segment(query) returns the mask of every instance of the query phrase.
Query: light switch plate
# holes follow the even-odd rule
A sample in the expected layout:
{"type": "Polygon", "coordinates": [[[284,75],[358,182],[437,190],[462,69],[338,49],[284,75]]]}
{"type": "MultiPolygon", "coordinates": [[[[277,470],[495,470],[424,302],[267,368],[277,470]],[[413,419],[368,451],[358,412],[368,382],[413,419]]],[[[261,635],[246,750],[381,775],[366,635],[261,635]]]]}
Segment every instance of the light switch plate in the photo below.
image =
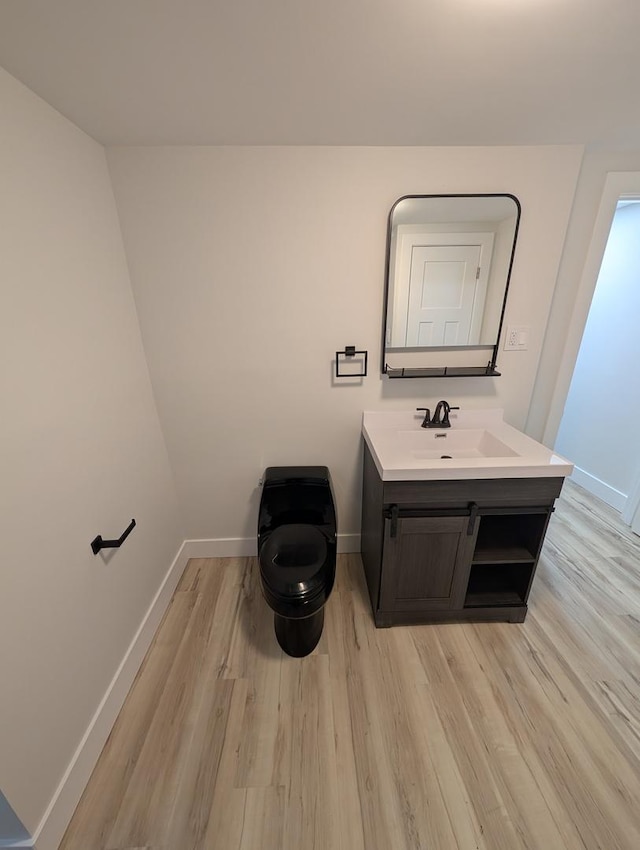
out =
{"type": "Polygon", "coordinates": [[[504,349],[506,351],[516,351],[527,350],[528,345],[530,326],[517,326],[513,325],[507,327],[505,338],[504,349]]]}

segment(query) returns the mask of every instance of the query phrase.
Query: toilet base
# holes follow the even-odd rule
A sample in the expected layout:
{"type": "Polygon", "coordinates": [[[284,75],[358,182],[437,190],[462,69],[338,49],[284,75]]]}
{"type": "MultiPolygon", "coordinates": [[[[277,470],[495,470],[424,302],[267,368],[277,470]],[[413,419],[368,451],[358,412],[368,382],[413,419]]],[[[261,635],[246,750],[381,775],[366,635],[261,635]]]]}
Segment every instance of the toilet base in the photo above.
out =
{"type": "Polygon", "coordinates": [[[303,657],[311,653],[318,643],[322,633],[324,621],[324,606],[314,614],[308,617],[295,619],[284,617],[274,612],[274,627],[277,640],[284,652],[293,657],[303,657]]]}

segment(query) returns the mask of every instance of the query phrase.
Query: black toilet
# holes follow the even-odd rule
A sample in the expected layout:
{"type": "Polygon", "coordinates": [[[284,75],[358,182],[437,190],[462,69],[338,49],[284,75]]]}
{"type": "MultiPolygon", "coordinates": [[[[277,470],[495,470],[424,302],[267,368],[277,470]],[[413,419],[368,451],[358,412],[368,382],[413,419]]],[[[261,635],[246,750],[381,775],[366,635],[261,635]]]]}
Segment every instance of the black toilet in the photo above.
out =
{"type": "Polygon", "coordinates": [[[265,599],[274,612],[274,626],[278,643],[287,654],[296,657],[308,655],[316,646],[322,633],[324,618],[324,606],[333,587],[335,577],[337,532],[335,507],[328,467],[320,466],[302,467],[270,467],[265,470],[258,522],[258,550],[261,584],[265,599]]]}

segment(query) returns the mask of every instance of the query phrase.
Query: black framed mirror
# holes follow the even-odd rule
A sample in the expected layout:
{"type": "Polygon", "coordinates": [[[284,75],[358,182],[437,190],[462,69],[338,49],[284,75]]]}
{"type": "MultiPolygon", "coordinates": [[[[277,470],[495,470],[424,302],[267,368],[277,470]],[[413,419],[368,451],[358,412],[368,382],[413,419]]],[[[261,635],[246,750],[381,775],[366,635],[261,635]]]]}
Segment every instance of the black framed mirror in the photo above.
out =
{"type": "Polygon", "coordinates": [[[476,194],[472,195],[409,195],[401,197],[392,207],[388,221],[383,325],[382,372],[390,378],[472,376],[497,376],[497,354],[520,221],[521,206],[517,198],[510,194],[476,194]]]}

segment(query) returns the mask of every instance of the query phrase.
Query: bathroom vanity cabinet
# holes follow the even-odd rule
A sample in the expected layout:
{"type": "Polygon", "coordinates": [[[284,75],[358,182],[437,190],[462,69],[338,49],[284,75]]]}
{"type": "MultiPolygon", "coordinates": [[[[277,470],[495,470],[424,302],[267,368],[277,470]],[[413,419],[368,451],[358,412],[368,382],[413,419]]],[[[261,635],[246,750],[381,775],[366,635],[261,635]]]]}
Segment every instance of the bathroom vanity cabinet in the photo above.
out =
{"type": "Polygon", "coordinates": [[[362,558],[375,621],[378,627],[406,624],[465,621],[500,621],[523,622],[527,611],[527,601],[553,505],[562,488],[563,477],[495,478],[491,479],[382,481],[366,443],[364,454],[362,533],[362,558]]]}

